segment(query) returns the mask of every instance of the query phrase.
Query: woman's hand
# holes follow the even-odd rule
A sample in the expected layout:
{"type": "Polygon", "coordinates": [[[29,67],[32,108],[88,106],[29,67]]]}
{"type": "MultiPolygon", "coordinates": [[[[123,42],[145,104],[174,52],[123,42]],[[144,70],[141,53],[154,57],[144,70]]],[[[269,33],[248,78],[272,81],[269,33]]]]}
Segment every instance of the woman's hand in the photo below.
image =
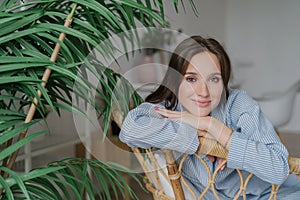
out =
{"type": "MultiPolygon", "coordinates": [[[[223,144],[221,141],[225,138],[225,148],[226,148],[228,141],[226,140],[229,140],[232,132],[232,130],[223,123],[220,121],[214,118],[209,116],[203,117],[199,117],[192,114],[186,111],[181,112],[177,111],[173,111],[156,107],[155,108],[156,112],[157,112],[163,116],[167,119],[172,120],[176,120],[180,121],[197,129],[198,135],[207,138],[216,140],[223,144]]],[[[214,162],[217,158],[218,165],[220,165],[224,160],[225,159],[215,157],[213,156],[207,155],[208,159],[212,162],[214,162]]],[[[221,169],[222,171],[225,167],[225,164],[221,169]]]]}
{"type": "Polygon", "coordinates": [[[215,118],[210,116],[200,117],[194,115],[186,111],[181,112],[177,111],[173,111],[157,107],[155,107],[156,112],[157,112],[165,117],[169,120],[177,120],[182,122],[195,128],[195,129],[209,133],[213,138],[221,144],[227,149],[229,149],[230,144],[231,140],[232,129],[228,127],[222,122],[219,120],[215,118]]]}
{"type": "Polygon", "coordinates": [[[177,120],[182,122],[200,131],[203,131],[203,133],[209,133],[212,137],[214,139],[218,141],[219,138],[223,131],[224,127],[226,127],[224,123],[210,116],[199,117],[194,115],[189,112],[185,111],[181,112],[177,111],[173,111],[157,107],[155,107],[156,112],[157,112],[169,120],[177,120]]]}
{"type": "Polygon", "coordinates": [[[177,111],[173,111],[157,107],[155,107],[156,112],[157,112],[169,120],[177,120],[189,125],[198,130],[207,131],[208,127],[209,121],[211,117],[208,116],[204,117],[199,117],[192,114],[186,111],[181,112],[177,111]]]}

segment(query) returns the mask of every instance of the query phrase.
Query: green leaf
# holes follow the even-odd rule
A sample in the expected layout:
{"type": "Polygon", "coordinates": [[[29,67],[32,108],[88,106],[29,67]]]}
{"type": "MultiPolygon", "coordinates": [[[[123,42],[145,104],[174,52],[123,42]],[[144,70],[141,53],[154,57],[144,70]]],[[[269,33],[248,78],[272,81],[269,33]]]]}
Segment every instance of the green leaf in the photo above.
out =
{"type": "MultiPolygon", "coordinates": [[[[19,126],[18,126],[11,130],[7,130],[1,133],[0,136],[0,144],[4,144],[6,142],[10,139],[14,137],[31,126],[37,123],[38,121],[39,120],[35,120],[28,123],[25,123],[19,126]]],[[[11,127],[12,126],[8,126],[6,127],[7,129],[11,127]]],[[[2,152],[2,150],[0,153],[1,156],[2,152]]],[[[15,119],[15,115],[14,118],[11,119],[15,119]]],[[[3,119],[2,116],[1,119],[3,119]]],[[[4,158],[0,159],[1,160],[4,158]]],[[[3,121],[5,121],[4,119],[3,121]]]]}
{"type": "Polygon", "coordinates": [[[49,60],[51,59],[44,60],[46,59],[44,58],[37,57],[39,58],[33,57],[27,57],[11,56],[2,56],[0,60],[0,62],[1,64],[6,63],[25,63],[29,62],[34,63],[40,63],[40,65],[48,65],[53,63],[49,60]]]}
{"type": "Polygon", "coordinates": [[[6,64],[2,65],[0,69],[0,73],[11,71],[21,70],[22,68],[22,70],[28,68],[36,67],[40,67],[44,65],[40,63],[16,63],[18,64],[13,63],[11,64],[6,64]]]}
{"type": "MultiPolygon", "coordinates": [[[[19,178],[23,181],[27,181],[36,178],[38,178],[44,175],[51,173],[56,172],[60,170],[65,168],[65,166],[50,166],[46,168],[36,169],[26,173],[19,174],[19,178]]],[[[18,183],[17,182],[14,177],[10,177],[6,179],[5,180],[6,184],[4,184],[7,185],[10,187],[18,183]]],[[[1,166],[0,167],[1,170],[5,170],[9,172],[5,167],[1,166]]],[[[5,186],[4,185],[0,185],[0,187],[0,188],[4,188],[1,186],[5,186]]]]}
{"type": "Polygon", "coordinates": [[[0,115],[12,115],[24,117],[27,116],[23,113],[22,113],[10,110],[0,109],[0,113],[2,113],[0,115]]]}
{"type": "Polygon", "coordinates": [[[39,28],[33,27],[35,28],[28,28],[28,29],[16,32],[14,32],[10,34],[0,37],[0,44],[2,44],[10,41],[13,40],[23,37],[30,34],[41,32],[45,32],[49,30],[49,28],[39,28]]]}
{"type": "Polygon", "coordinates": [[[7,168],[1,167],[1,171],[8,173],[15,181],[17,185],[18,184],[19,187],[26,198],[26,199],[30,199],[28,192],[23,182],[23,181],[19,175],[13,171],[7,168]]]}
{"type": "Polygon", "coordinates": [[[3,188],[5,191],[5,196],[8,198],[6,199],[13,200],[14,198],[12,191],[8,185],[7,184],[5,180],[1,175],[0,178],[0,188],[3,188]]]}
{"type": "Polygon", "coordinates": [[[94,0],[90,0],[82,1],[78,0],[74,0],[72,1],[82,5],[86,6],[92,10],[94,10],[96,11],[109,21],[112,26],[123,31],[124,31],[117,19],[112,12],[105,7],[101,4],[94,0]]]}
{"type": "Polygon", "coordinates": [[[33,139],[37,137],[42,134],[46,133],[48,131],[42,131],[40,132],[39,132],[32,134],[29,135],[17,142],[6,148],[0,152],[0,160],[2,160],[13,153],[14,152],[23,146],[27,143],[31,141],[33,139]]]}
{"type": "Polygon", "coordinates": [[[32,8],[31,13],[32,11],[31,15],[25,15],[19,16],[17,19],[14,15],[9,21],[5,20],[7,21],[3,23],[0,22],[0,37],[15,30],[17,30],[27,25],[28,24],[32,23],[43,15],[43,11],[41,10],[33,10],[32,8]]]}
{"type": "Polygon", "coordinates": [[[15,76],[13,77],[0,77],[0,84],[16,83],[25,82],[31,83],[32,84],[36,83],[40,83],[41,81],[42,80],[28,77],[15,76]]]}

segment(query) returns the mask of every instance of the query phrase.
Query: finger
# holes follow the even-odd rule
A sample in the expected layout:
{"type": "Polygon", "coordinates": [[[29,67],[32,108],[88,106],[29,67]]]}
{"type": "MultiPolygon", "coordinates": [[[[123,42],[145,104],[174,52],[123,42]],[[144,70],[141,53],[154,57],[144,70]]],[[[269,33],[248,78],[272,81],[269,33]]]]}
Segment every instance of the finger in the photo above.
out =
{"type": "MultiPolygon", "coordinates": [[[[221,158],[219,158],[217,159],[218,165],[221,165],[225,159],[221,158]]],[[[224,164],[221,168],[220,170],[223,171],[224,170],[226,165],[224,164]]]]}
{"type": "Polygon", "coordinates": [[[167,114],[181,116],[184,112],[169,110],[164,108],[160,108],[157,106],[155,106],[154,109],[158,112],[164,113],[167,114]]]}
{"type": "Polygon", "coordinates": [[[209,132],[205,132],[207,133],[203,136],[206,138],[210,139],[214,139],[215,141],[215,139],[209,132]]]}
{"type": "Polygon", "coordinates": [[[206,137],[204,136],[208,133],[205,131],[201,130],[197,130],[198,136],[202,137],[206,137]]]}
{"type": "Polygon", "coordinates": [[[171,111],[171,112],[167,110],[163,110],[159,109],[157,110],[156,111],[156,112],[166,117],[174,119],[176,118],[177,119],[182,118],[182,114],[179,112],[175,111],[171,111]]]}
{"type": "Polygon", "coordinates": [[[207,155],[207,158],[212,162],[216,161],[215,160],[215,157],[213,156],[207,155]]]}
{"type": "Polygon", "coordinates": [[[168,113],[172,113],[177,112],[179,111],[174,111],[163,108],[161,108],[157,106],[156,106],[153,108],[157,111],[162,111],[168,113]]]}
{"type": "Polygon", "coordinates": [[[181,112],[167,109],[166,108],[162,108],[158,107],[158,110],[164,111],[170,113],[181,113],[181,112]]]}

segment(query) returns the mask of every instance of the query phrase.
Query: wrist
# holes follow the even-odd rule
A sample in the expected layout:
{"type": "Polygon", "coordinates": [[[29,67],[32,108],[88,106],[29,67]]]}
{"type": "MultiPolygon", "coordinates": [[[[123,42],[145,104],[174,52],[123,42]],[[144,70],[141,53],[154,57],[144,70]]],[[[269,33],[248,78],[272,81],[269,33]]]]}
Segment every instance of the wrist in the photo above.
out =
{"type": "Polygon", "coordinates": [[[226,138],[225,139],[223,145],[225,149],[229,150],[230,144],[231,143],[232,131],[228,132],[230,133],[227,133],[225,137],[228,137],[226,138]]]}
{"type": "Polygon", "coordinates": [[[207,129],[206,129],[216,140],[220,140],[219,139],[222,135],[223,129],[225,125],[221,122],[215,118],[210,116],[208,118],[208,122],[206,123],[207,125],[207,129]]]}
{"type": "Polygon", "coordinates": [[[209,117],[208,128],[207,130],[224,148],[229,149],[230,143],[231,143],[232,129],[227,126],[223,123],[217,119],[213,117],[209,117]]]}

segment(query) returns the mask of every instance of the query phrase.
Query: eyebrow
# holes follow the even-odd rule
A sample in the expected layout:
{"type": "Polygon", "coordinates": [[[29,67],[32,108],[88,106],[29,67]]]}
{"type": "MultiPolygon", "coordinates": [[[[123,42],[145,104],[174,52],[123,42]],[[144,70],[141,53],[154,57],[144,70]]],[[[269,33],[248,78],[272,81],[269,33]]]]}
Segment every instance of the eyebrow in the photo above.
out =
{"type": "MultiPolygon", "coordinates": [[[[183,75],[198,75],[198,73],[194,72],[187,72],[183,75]]],[[[213,72],[215,73],[211,73],[210,76],[219,75],[221,76],[221,73],[219,72],[213,72]]]]}
{"type": "Polygon", "coordinates": [[[197,73],[195,72],[187,72],[183,75],[189,74],[193,75],[197,75],[197,73]]]}

